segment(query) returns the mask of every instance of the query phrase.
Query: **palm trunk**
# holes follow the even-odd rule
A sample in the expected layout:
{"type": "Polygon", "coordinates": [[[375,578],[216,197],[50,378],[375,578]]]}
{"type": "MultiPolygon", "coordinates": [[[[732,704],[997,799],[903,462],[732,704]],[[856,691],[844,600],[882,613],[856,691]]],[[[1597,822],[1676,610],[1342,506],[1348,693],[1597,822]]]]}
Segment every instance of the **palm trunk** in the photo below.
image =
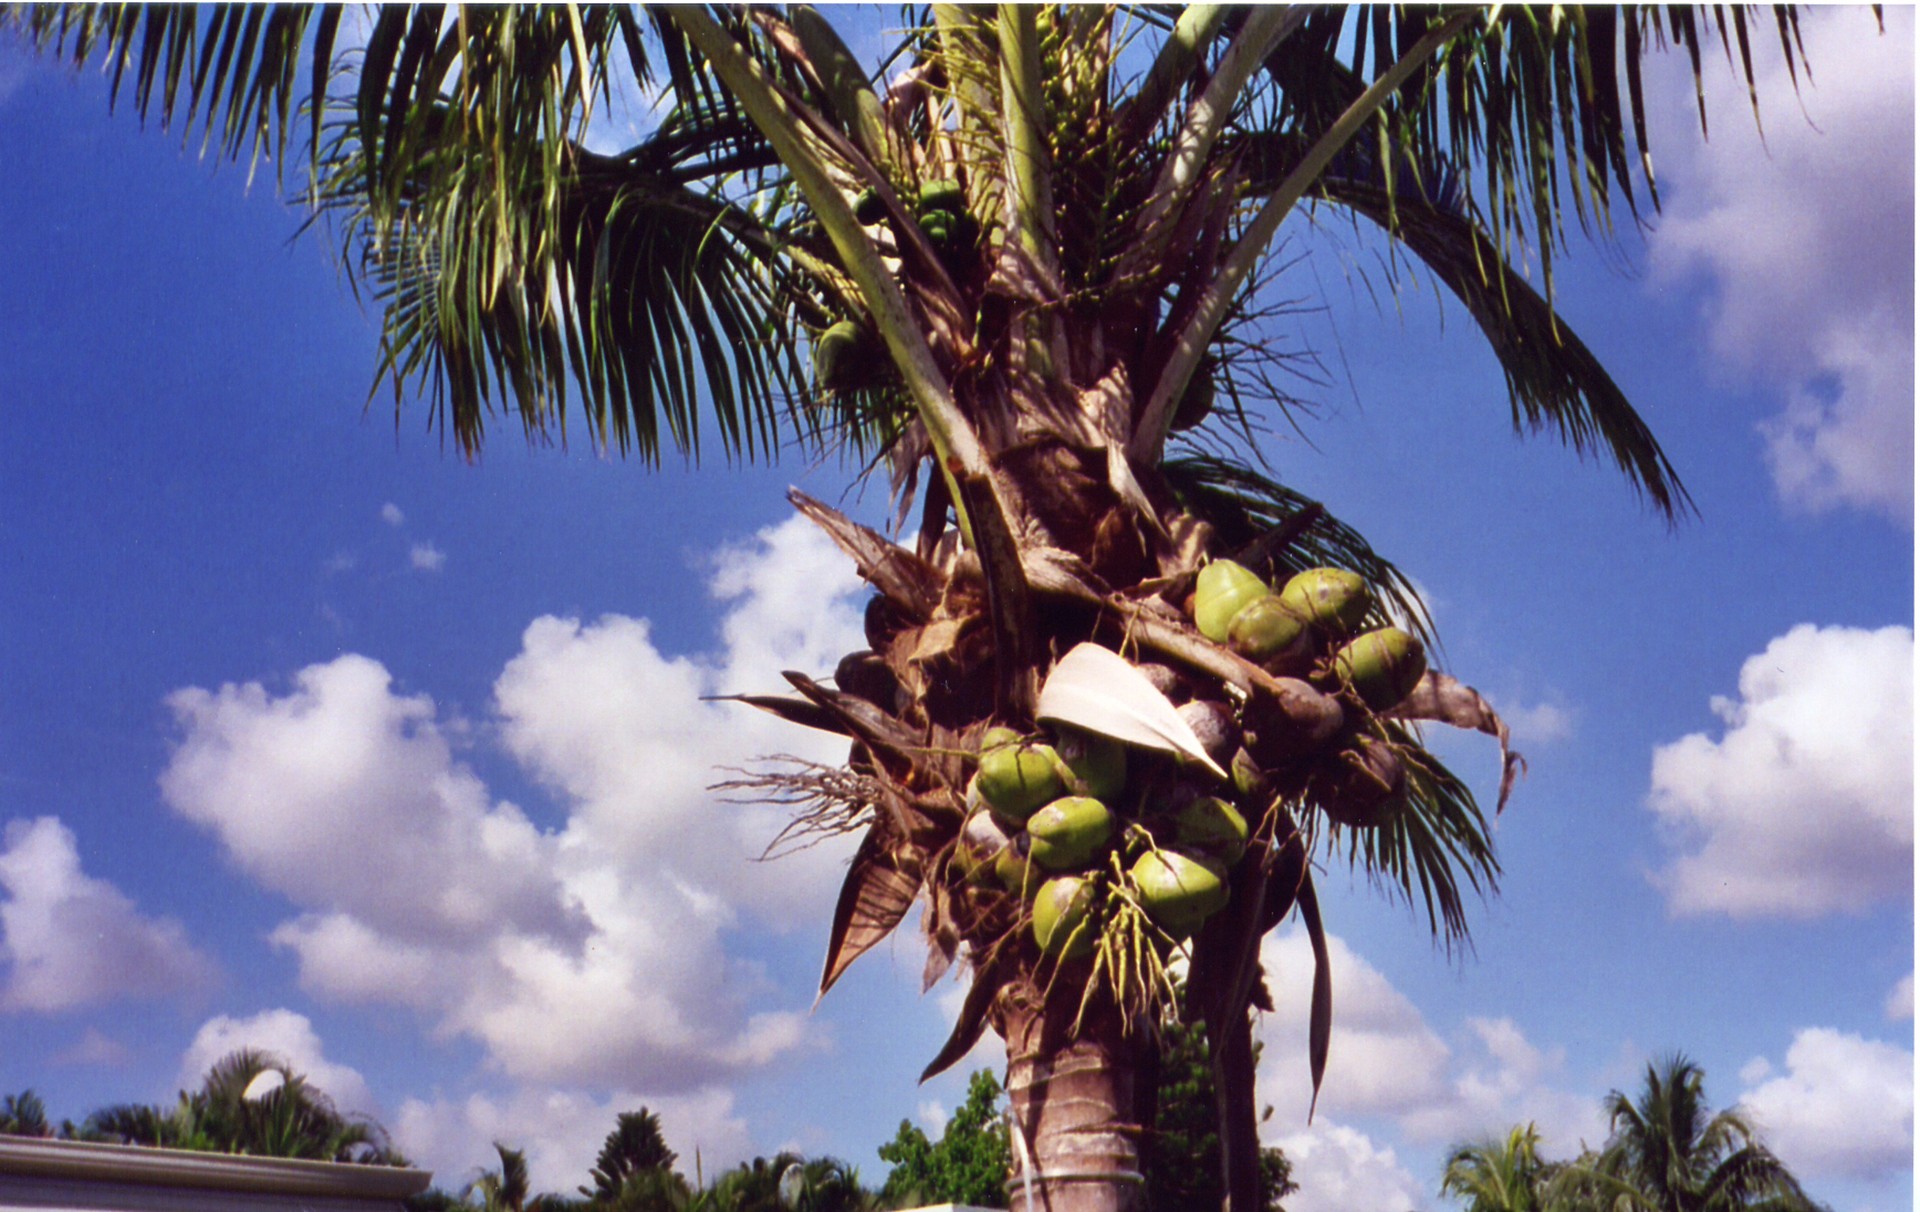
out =
{"type": "Polygon", "coordinates": [[[1117,1010],[1104,999],[1089,1009],[1077,1035],[1071,1030],[1079,1000],[1079,986],[1063,974],[1045,1006],[1031,984],[1024,982],[1003,996],[1000,1027],[1008,1052],[1008,1091],[1014,1131],[1014,1173],[1009,1182],[1009,1204],[1014,1212],[1144,1212],[1146,1205],[1140,1154],[1142,1059],[1149,1042],[1124,1026],[1117,1010]]]}

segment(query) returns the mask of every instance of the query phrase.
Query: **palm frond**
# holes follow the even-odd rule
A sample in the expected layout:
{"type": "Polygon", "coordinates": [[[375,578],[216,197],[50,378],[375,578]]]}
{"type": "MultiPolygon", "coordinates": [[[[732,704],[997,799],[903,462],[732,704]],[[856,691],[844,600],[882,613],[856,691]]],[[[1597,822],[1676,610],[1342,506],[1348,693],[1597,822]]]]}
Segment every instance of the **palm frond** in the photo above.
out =
{"type": "MultiPolygon", "coordinates": [[[[1489,825],[1469,787],[1423,747],[1403,724],[1382,723],[1383,733],[1403,759],[1407,773],[1406,803],[1374,828],[1343,830],[1347,861],[1365,872],[1376,885],[1423,906],[1432,932],[1451,948],[1469,941],[1465,894],[1470,890],[1484,898],[1496,893],[1501,868],[1494,853],[1489,825]]],[[[1342,839],[1336,837],[1332,844],[1338,850],[1342,839]]]]}
{"type": "Polygon", "coordinates": [[[317,136],[318,108],[312,101],[325,95],[340,14],[340,6],[227,4],[181,5],[78,4],[62,5],[16,4],[0,12],[0,23],[19,27],[38,49],[79,65],[97,61],[110,73],[110,102],[117,104],[131,72],[131,103],[143,122],[156,117],[164,130],[178,126],[189,141],[198,124],[202,154],[214,149],[223,159],[249,158],[251,171],[264,157],[284,167],[290,137],[298,135],[300,117],[310,117],[317,136]]]}

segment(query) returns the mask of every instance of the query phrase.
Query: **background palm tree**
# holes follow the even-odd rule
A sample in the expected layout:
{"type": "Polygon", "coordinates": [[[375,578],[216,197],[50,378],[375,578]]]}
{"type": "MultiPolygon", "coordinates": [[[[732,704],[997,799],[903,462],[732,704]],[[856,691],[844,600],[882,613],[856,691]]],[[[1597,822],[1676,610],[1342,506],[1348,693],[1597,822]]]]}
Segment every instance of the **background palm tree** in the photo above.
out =
{"type": "Polygon", "coordinates": [[[1753,1125],[1738,1108],[1711,1111],[1704,1093],[1704,1072],[1685,1056],[1677,1053],[1649,1064],[1637,1099],[1616,1090],[1604,1101],[1611,1133],[1601,1152],[1568,1166],[1552,1186],[1556,1196],[1579,1206],[1603,1206],[1623,1212],[1729,1212],[1764,1209],[1768,1212],[1816,1212],[1821,1207],[1808,1197],[1790,1171],[1760,1143],[1753,1125]]]}
{"type": "Polygon", "coordinates": [[[49,1137],[55,1133],[47,1118],[44,1103],[31,1088],[0,1099],[0,1135],[11,1135],[35,1137],[49,1137]]]}
{"type": "Polygon", "coordinates": [[[593,1187],[582,1186],[578,1189],[596,1205],[605,1205],[633,1212],[682,1207],[690,1194],[685,1180],[672,1170],[678,1156],[665,1143],[658,1115],[643,1107],[637,1111],[619,1113],[615,1129],[606,1136],[591,1175],[593,1187]]]}
{"type": "Polygon", "coordinates": [[[482,1171],[465,1192],[465,1201],[483,1212],[525,1212],[530,1194],[529,1175],[524,1151],[512,1149],[496,1141],[494,1147],[500,1160],[499,1169],[482,1171]]]}
{"type": "MultiPolygon", "coordinates": [[[[1653,204],[1639,78],[1645,55],[1671,43],[1694,58],[1716,36],[1752,81],[1757,25],[1746,10],[1537,8],[933,8],[911,11],[887,70],[857,61],[829,22],[809,9],[380,7],[352,39],[337,7],[13,8],[9,18],[58,54],[105,62],[141,112],[199,129],[223,154],[300,172],[355,281],[384,309],[380,378],[418,394],[468,453],[502,404],[537,438],[580,418],[595,446],[657,460],[665,447],[758,458],[795,439],[886,471],[910,539],[899,545],[816,502],[796,498],[875,585],[868,639],[826,682],[790,674],[795,696],[743,700],[850,740],[848,767],[771,772],[746,788],[797,803],[793,840],[849,831],[862,839],[831,926],[822,989],[923,902],[932,980],[964,958],[973,984],[937,1072],[992,1027],[1007,1043],[1014,1132],[1026,1188],[1058,1208],[1122,1208],[1137,1199],[1139,1127],[1155,1118],[1150,1080],[1173,940],[1143,917],[1123,865],[1152,840],[1151,806],[1194,790],[1191,764],[1238,762],[1239,780],[1205,785],[1236,800],[1254,836],[1227,876],[1231,900],[1193,940],[1189,1008],[1208,1027],[1233,1208],[1260,1203],[1251,1030],[1261,936],[1296,911],[1316,947],[1309,1062],[1323,1072],[1333,1004],[1313,864],[1343,863],[1420,908],[1449,945],[1465,938],[1468,894],[1493,890],[1499,870],[1476,797],[1423,747],[1413,722],[1434,719],[1499,737],[1505,793],[1519,766],[1502,723],[1476,693],[1435,673],[1397,706],[1361,701],[1323,652],[1262,664],[1197,633],[1184,607],[1203,563],[1230,554],[1277,583],[1315,564],[1356,570],[1374,591],[1363,626],[1426,625],[1406,578],[1324,508],[1271,478],[1257,452],[1263,428],[1302,419],[1264,325],[1287,267],[1271,253],[1288,219],[1328,209],[1381,229],[1467,308],[1506,370],[1515,422],[1610,462],[1667,518],[1689,507],[1673,468],[1616,385],[1550,306],[1551,266],[1569,225],[1605,234],[1617,208],[1653,204]],[[1189,728],[1130,736],[1122,844],[1087,873],[1099,938],[1090,969],[1065,972],[1037,945],[1025,896],[969,878],[967,782],[988,726],[1041,732],[1040,689],[1081,644],[1123,655],[1138,673],[1082,676],[1077,691],[1153,713],[1196,704],[1213,752],[1189,728]],[[657,124],[618,155],[585,146],[619,72],[659,98],[657,124]],[[1545,295],[1515,269],[1531,254],[1545,272],[1545,295]],[[1109,1176],[1055,1187],[1054,1172],[1109,1176]]],[[[1796,20],[1782,9],[1768,38],[1798,64],[1796,20]]]]}
{"type": "Polygon", "coordinates": [[[383,1129],[368,1119],[341,1114],[328,1096],[280,1059],[259,1050],[239,1049],[214,1064],[197,1091],[182,1091],[172,1109],[134,1104],[114,1105],[91,1112],[79,1130],[83,1138],[164,1147],[341,1162],[406,1165],[405,1159],[392,1149],[383,1129]]]}
{"type": "Polygon", "coordinates": [[[1546,1186],[1558,1170],[1557,1165],[1543,1162],[1539,1156],[1539,1135],[1533,1124],[1515,1127],[1504,1139],[1490,1139],[1458,1147],[1449,1155],[1441,1183],[1441,1193],[1464,1201],[1468,1212],[1546,1212],[1546,1186]]]}

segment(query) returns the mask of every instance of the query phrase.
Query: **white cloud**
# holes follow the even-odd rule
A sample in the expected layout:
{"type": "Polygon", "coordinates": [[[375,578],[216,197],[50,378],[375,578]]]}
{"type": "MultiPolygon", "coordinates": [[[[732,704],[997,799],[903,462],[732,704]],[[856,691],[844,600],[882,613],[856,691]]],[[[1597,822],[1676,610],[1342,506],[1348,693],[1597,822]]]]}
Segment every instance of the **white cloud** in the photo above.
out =
{"type": "Polygon", "coordinates": [[[56,1064],[123,1068],[133,1059],[133,1052],[127,1045],[90,1026],[72,1046],[62,1051],[54,1058],[56,1064]]]}
{"type": "Polygon", "coordinates": [[[440,571],[444,566],[447,558],[445,553],[430,542],[421,542],[413,545],[410,550],[409,558],[412,569],[422,571],[440,571]]]}
{"type": "Polygon", "coordinates": [[[848,846],[824,846],[759,867],[753,864],[785,818],[771,807],[720,806],[708,788],[729,767],[775,751],[840,761],[845,742],[810,736],[742,706],[700,700],[730,690],[779,689],[779,668],[825,671],[860,639],[857,579],[813,527],[796,519],[719,558],[715,569],[725,645],[706,660],[662,655],[645,620],[611,616],[592,622],[537,618],[496,682],[497,738],[509,755],[555,792],[568,814],[564,829],[543,833],[458,760],[431,699],[397,694],[379,663],[353,654],[300,672],[290,692],[276,697],[258,684],[178,691],[170,700],[185,735],[161,783],[175,809],[213,829],[241,869],[300,906],[270,937],[298,957],[303,988],[328,999],[409,1006],[444,1031],[480,1041],[494,1064],[521,1082],[602,1082],[674,1094],[814,1043],[805,1015],[783,1004],[757,966],[728,954],[732,932],[824,925],[848,846]]]}
{"type": "Polygon", "coordinates": [[[943,1137],[952,1117],[948,1109],[939,1100],[923,1100],[916,1107],[916,1117],[920,1126],[927,1134],[929,1138],[936,1141],[943,1137]]]}
{"type": "Polygon", "coordinates": [[[1910,972],[1898,982],[1888,995],[1884,1005],[1884,1009],[1887,1019],[1896,1021],[1913,1019],[1914,1014],[1914,975],[1910,972]]]}
{"type": "Polygon", "coordinates": [[[1274,1139],[1292,1164],[1291,1178],[1301,1189],[1285,1200],[1289,1212],[1352,1212],[1358,1208],[1375,1212],[1409,1212],[1429,1206],[1423,1188],[1398,1160],[1392,1148],[1380,1146],[1356,1129],[1320,1120],[1314,1127],[1274,1139]]]}
{"type": "MultiPolygon", "coordinates": [[[[1594,1100],[1556,1087],[1565,1059],[1559,1050],[1542,1051],[1509,1019],[1468,1018],[1455,1046],[1442,1039],[1409,1000],[1339,937],[1328,937],[1335,1002],[1327,1067],[1315,1120],[1390,1117],[1411,1140],[1438,1145],[1504,1131],[1515,1122],[1535,1122],[1548,1149],[1576,1153],[1582,1140],[1598,1140],[1602,1126],[1594,1100]]],[[[1306,1058],[1313,960],[1306,934],[1297,928],[1263,942],[1262,961],[1277,1009],[1260,1024],[1264,1048],[1261,1097],[1275,1106],[1271,1132],[1304,1131],[1311,1084],[1306,1058]]]]}
{"type": "MultiPolygon", "coordinates": [[[[1410,1001],[1336,935],[1328,939],[1333,988],[1337,990],[1328,1062],[1317,1111],[1339,1118],[1373,1114],[1402,1116],[1446,1102],[1450,1095],[1448,1072],[1453,1053],[1410,1001]]],[[[1262,1096],[1276,1105],[1275,1121],[1283,1126],[1305,1124],[1312,1089],[1305,1062],[1314,958],[1305,932],[1297,928],[1269,937],[1262,943],[1262,961],[1277,1009],[1261,1023],[1270,1080],[1263,1085],[1262,1096]]]]}
{"type": "Polygon", "coordinates": [[[409,1099],[402,1105],[392,1133],[397,1147],[418,1165],[433,1171],[435,1186],[456,1192],[473,1180],[481,1169],[497,1169],[499,1162],[493,1141],[526,1152],[531,1189],[566,1194],[589,1181],[600,1146],[622,1112],[646,1108],[659,1115],[663,1137],[678,1156],[676,1168],[693,1179],[696,1157],[708,1177],[751,1157],[756,1151],[744,1122],[735,1112],[731,1093],[709,1086],[683,1095],[643,1095],[622,1090],[602,1100],[574,1090],[525,1088],[500,1098],[477,1093],[461,1101],[409,1099]]]}
{"type": "Polygon", "coordinates": [[[1738,701],[1716,696],[1711,706],[1727,727],[1719,741],[1697,732],[1654,750],[1649,804],[1670,830],[1681,853],[1656,877],[1676,914],[1723,912],[1736,917],[1779,915],[1807,917],[1911,899],[1913,859],[1913,643],[1910,629],[1896,626],[1876,631],[1802,624],[1775,640],[1741,667],[1738,701]]]}
{"type": "MultiPolygon", "coordinates": [[[[1807,1028],[1797,1033],[1786,1055],[1787,1072],[1751,1087],[1739,1101],[1753,1115],[1768,1146],[1797,1174],[1873,1179],[1898,1175],[1910,1166],[1913,1154],[1914,1077],[1912,1052],[1897,1046],[1826,1028],[1807,1028]]],[[[1772,1069],[1762,1060],[1754,1069],[1757,1077],[1765,1077],[1772,1069]]]]}
{"type": "Polygon", "coordinates": [[[572,931],[551,866],[555,846],[510,803],[491,804],[479,778],[455,759],[429,697],[395,695],[390,674],[377,661],[350,654],[300,671],[289,694],[274,696],[260,683],[180,690],[166,700],[184,734],[160,780],[163,796],[176,811],[213,831],[235,863],[256,881],[304,905],[344,911],[403,940],[442,942],[475,938],[507,926],[563,934],[572,931]]]}
{"type": "Polygon", "coordinates": [[[380,516],[387,525],[397,527],[403,524],[405,519],[404,513],[399,506],[392,502],[386,502],[381,507],[380,516]]]}
{"type": "Polygon", "coordinates": [[[184,929],[176,919],[142,917],[133,902],[110,883],[83,873],[74,835],[56,817],[9,821],[0,840],[0,952],[0,1011],[60,1012],[122,998],[151,998],[197,992],[217,979],[215,962],[190,944],[184,929]]]}
{"type": "Polygon", "coordinates": [[[307,1016],[283,1008],[264,1011],[245,1019],[221,1015],[204,1022],[181,1058],[176,1085],[183,1090],[198,1089],[210,1069],[222,1059],[243,1047],[270,1054],[307,1079],[310,1085],[325,1094],[342,1113],[377,1116],[380,1109],[363,1076],[352,1067],[327,1060],[321,1041],[307,1016]]]}
{"type": "Polygon", "coordinates": [[[1573,713],[1567,709],[1550,702],[1543,702],[1529,706],[1498,706],[1497,710],[1508,725],[1515,742],[1541,744],[1556,742],[1568,739],[1573,734],[1573,713]]]}
{"type": "Polygon", "coordinates": [[[1776,487],[1790,504],[1814,511],[1845,505],[1876,510],[1910,525],[1913,507],[1913,142],[1913,16],[1907,8],[1889,7],[1882,37],[1864,7],[1835,8],[1803,15],[1801,24],[1814,76],[1796,91],[1771,46],[1758,57],[1766,145],[1756,133],[1746,92],[1710,68],[1709,141],[1699,139],[1690,79],[1676,54],[1664,68],[1651,108],[1665,120],[1655,137],[1661,180],[1668,209],[1650,243],[1657,285],[1700,274],[1713,288],[1705,319],[1713,350],[1726,366],[1779,386],[1784,409],[1762,425],[1776,487]]]}

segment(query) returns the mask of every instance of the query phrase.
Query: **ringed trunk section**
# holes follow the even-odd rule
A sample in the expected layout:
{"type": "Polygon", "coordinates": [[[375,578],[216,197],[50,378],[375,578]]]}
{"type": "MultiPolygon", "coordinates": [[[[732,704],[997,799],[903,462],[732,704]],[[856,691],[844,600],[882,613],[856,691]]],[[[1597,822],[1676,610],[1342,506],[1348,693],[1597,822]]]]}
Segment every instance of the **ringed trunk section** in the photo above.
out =
{"type": "Polygon", "coordinates": [[[997,1025],[1006,1043],[1008,1065],[1007,1087],[1013,1131],[1013,1171],[1008,1184],[1009,1208],[1022,1212],[1147,1212],[1141,1150],[1143,1120],[1151,1119],[1150,1040],[1127,1024],[1109,999],[1095,998],[1074,1033],[1081,989],[1070,968],[1052,982],[1051,997],[1024,980],[1002,994],[997,1025]]]}

